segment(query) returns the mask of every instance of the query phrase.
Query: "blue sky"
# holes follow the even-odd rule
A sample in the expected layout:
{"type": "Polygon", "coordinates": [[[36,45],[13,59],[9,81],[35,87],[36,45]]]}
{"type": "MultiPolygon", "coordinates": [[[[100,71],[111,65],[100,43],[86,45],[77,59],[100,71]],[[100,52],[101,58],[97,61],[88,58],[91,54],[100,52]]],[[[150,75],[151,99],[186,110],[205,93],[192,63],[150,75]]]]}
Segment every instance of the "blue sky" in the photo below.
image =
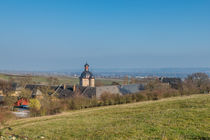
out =
{"type": "Polygon", "coordinates": [[[210,67],[210,0],[5,0],[0,3],[0,69],[15,70],[52,70],[75,69],[81,68],[87,60],[93,68],[150,68],[173,67],[210,67]]]}

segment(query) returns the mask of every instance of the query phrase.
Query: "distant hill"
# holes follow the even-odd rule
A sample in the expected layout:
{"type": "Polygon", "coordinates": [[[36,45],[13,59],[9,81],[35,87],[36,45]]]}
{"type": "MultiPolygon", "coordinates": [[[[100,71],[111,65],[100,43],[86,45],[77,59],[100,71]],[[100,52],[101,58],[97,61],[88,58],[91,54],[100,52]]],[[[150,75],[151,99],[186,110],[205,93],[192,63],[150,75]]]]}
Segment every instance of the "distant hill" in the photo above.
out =
{"type": "MultiPolygon", "coordinates": [[[[27,77],[30,77],[30,80],[28,84],[42,84],[49,85],[50,83],[49,78],[52,77],[56,78],[58,85],[61,84],[68,84],[70,85],[79,84],[79,80],[78,77],[65,75],[57,75],[39,74],[34,74],[36,73],[31,74],[27,74],[19,73],[21,74],[13,73],[0,73],[0,80],[5,80],[7,81],[12,79],[13,81],[18,83],[22,80],[27,77]]],[[[98,82],[103,85],[111,85],[113,81],[114,82],[117,82],[121,84],[123,80],[122,79],[104,78],[96,78],[96,83],[98,83],[98,82]]]]}
{"type": "MultiPolygon", "coordinates": [[[[143,77],[148,76],[158,76],[177,77],[183,78],[187,77],[187,75],[198,72],[202,72],[208,74],[210,77],[210,68],[97,68],[90,70],[93,72],[95,76],[100,77],[119,77],[130,76],[134,77],[143,76],[143,77]]],[[[22,74],[27,75],[25,74],[36,75],[48,76],[51,75],[57,76],[55,75],[64,76],[80,76],[81,72],[81,70],[74,69],[70,69],[68,70],[48,71],[12,71],[0,70],[1,73],[12,74],[22,74]]]]}
{"type": "Polygon", "coordinates": [[[3,134],[8,133],[21,136],[27,136],[28,138],[33,140],[42,138],[52,140],[84,139],[135,139],[180,139],[206,139],[204,140],[210,139],[210,130],[209,132],[210,121],[209,117],[210,111],[210,94],[202,95],[197,95],[181,97],[170,98],[157,101],[149,101],[137,103],[95,108],[69,112],[58,115],[16,120],[9,123],[9,127],[13,130],[5,130],[3,134]]]}

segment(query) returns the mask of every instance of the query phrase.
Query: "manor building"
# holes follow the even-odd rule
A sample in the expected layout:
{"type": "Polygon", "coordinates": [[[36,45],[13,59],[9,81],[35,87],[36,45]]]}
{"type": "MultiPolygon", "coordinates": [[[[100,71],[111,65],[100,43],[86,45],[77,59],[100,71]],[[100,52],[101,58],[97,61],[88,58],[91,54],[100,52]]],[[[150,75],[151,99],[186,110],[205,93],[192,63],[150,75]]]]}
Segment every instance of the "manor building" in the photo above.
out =
{"type": "Polygon", "coordinates": [[[87,87],[95,87],[95,78],[91,72],[89,70],[89,65],[86,63],[84,66],[84,70],[79,78],[80,82],[80,86],[87,87]]]}
{"type": "MultiPolygon", "coordinates": [[[[52,92],[47,93],[50,95],[55,95],[59,98],[70,98],[75,96],[73,95],[79,94],[89,98],[100,98],[102,94],[106,93],[123,95],[130,94],[138,93],[144,90],[144,85],[140,84],[120,85],[115,85],[99,86],[95,86],[95,78],[93,74],[89,71],[89,65],[86,63],[84,66],[84,70],[79,78],[80,84],[78,85],[69,85],[63,84],[56,86],[50,86],[50,89],[54,92],[50,93],[52,92]]],[[[41,98],[42,93],[37,89],[42,89],[49,86],[47,85],[26,85],[26,87],[25,88],[31,91],[32,91],[32,97],[37,97],[41,98]]]]}

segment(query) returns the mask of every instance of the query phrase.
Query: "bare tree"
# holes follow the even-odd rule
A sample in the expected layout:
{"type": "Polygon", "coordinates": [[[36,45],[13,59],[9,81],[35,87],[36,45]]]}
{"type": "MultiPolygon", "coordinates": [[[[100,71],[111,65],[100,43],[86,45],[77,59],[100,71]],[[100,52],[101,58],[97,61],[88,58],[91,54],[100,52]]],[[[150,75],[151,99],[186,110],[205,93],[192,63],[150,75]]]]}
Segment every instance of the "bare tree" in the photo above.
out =
{"type": "Polygon", "coordinates": [[[13,90],[12,83],[11,82],[3,81],[1,79],[0,84],[0,90],[1,90],[4,92],[2,93],[6,95],[13,90]]]}
{"type": "Polygon", "coordinates": [[[153,90],[161,87],[161,84],[159,80],[151,80],[153,81],[149,81],[146,86],[146,89],[150,91],[154,91],[153,90]]]}
{"type": "Polygon", "coordinates": [[[20,98],[30,99],[31,98],[31,94],[32,92],[31,91],[26,89],[22,89],[19,95],[20,98]]]}
{"type": "Polygon", "coordinates": [[[130,81],[130,84],[134,84],[138,83],[138,80],[136,78],[132,77],[130,81]]]}
{"type": "Polygon", "coordinates": [[[21,78],[20,83],[20,85],[24,87],[28,84],[32,83],[32,77],[30,76],[23,76],[25,77],[21,78]]]}
{"type": "Polygon", "coordinates": [[[205,91],[209,92],[209,85],[210,81],[208,75],[204,73],[196,73],[189,75],[185,80],[185,82],[189,87],[190,85],[192,89],[193,87],[193,86],[198,89],[201,91],[199,92],[205,92],[205,91]]]}
{"type": "Polygon", "coordinates": [[[123,80],[123,84],[127,85],[129,83],[129,79],[128,76],[125,76],[123,80]]]}

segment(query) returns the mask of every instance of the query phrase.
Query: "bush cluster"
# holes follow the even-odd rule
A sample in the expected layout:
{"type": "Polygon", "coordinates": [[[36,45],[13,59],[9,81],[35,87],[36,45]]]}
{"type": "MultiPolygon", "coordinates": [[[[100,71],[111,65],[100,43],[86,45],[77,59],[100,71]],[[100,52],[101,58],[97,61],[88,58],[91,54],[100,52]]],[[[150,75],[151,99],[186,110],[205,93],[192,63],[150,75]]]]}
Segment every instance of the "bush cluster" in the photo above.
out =
{"type": "Polygon", "coordinates": [[[137,102],[151,100],[158,100],[162,98],[164,98],[178,96],[180,95],[180,92],[178,90],[172,89],[168,88],[170,89],[158,90],[151,90],[153,91],[147,90],[143,91],[139,93],[123,95],[107,93],[103,93],[100,97],[100,99],[101,105],[105,106],[110,105],[123,104],[137,102]]]}
{"type": "Polygon", "coordinates": [[[30,107],[31,116],[39,116],[52,115],[63,112],[64,111],[72,110],[76,110],[81,109],[94,107],[99,106],[98,104],[98,100],[95,98],[89,98],[82,96],[78,96],[78,95],[71,98],[65,99],[61,99],[54,97],[50,96],[46,96],[41,99],[32,99],[37,101],[35,102],[37,103],[33,103],[33,108],[30,107]],[[40,103],[41,107],[37,109],[34,108],[38,108],[35,106],[39,106],[40,103]]]}
{"type": "MultiPolygon", "coordinates": [[[[62,112],[68,110],[76,110],[86,108],[101,106],[106,106],[110,105],[123,104],[137,102],[149,100],[158,100],[164,98],[186,95],[188,95],[202,93],[209,92],[210,86],[209,81],[207,75],[197,73],[199,74],[194,74],[187,77],[183,83],[175,88],[171,87],[170,85],[166,83],[162,83],[158,80],[152,80],[148,81],[147,85],[145,90],[139,93],[133,94],[129,94],[123,95],[107,93],[108,92],[101,94],[101,95],[99,99],[93,98],[89,98],[79,95],[75,95],[74,97],[66,99],[58,99],[58,98],[47,95],[40,99],[39,100],[41,107],[38,108],[40,109],[34,109],[35,107],[31,108],[31,115],[34,116],[51,115],[62,112]]],[[[40,104],[37,101],[36,104],[40,104]]],[[[39,105],[35,105],[33,106],[37,106],[39,105]]]]}
{"type": "Polygon", "coordinates": [[[100,96],[99,103],[99,104],[104,106],[111,105],[122,104],[136,102],[140,101],[144,101],[146,99],[145,95],[140,93],[132,94],[122,95],[116,94],[112,94],[110,93],[106,92],[104,93],[100,96]]]}

